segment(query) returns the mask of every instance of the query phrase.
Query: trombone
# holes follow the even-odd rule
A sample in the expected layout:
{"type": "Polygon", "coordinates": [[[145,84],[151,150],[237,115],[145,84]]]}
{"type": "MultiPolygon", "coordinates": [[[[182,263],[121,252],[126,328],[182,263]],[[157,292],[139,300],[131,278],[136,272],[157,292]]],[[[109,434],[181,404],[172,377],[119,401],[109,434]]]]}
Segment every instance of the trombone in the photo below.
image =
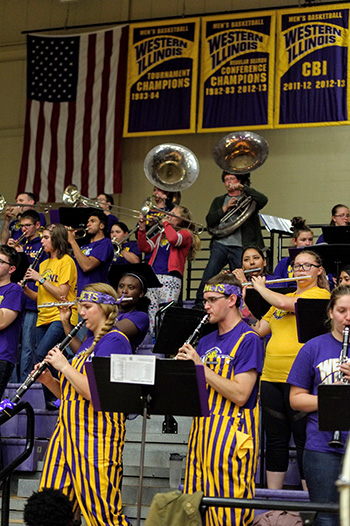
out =
{"type": "MultiPolygon", "coordinates": [[[[49,204],[37,203],[38,204],[16,203],[7,203],[5,198],[1,193],[0,196],[0,214],[4,211],[7,206],[11,209],[17,208],[22,209],[25,207],[27,207],[31,209],[34,208],[40,210],[44,213],[46,213],[53,207],[49,204]]],[[[17,215],[12,213],[13,217],[17,217],[17,215]]],[[[12,210],[9,211],[12,212],[12,210]]]]}
{"type": "Polygon", "coordinates": [[[196,222],[191,219],[184,218],[160,208],[154,205],[152,198],[148,197],[143,203],[141,209],[141,213],[145,218],[152,209],[161,213],[156,217],[157,223],[150,228],[147,232],[147,237],[150,237],[150,235],[154,234],[154,230],[158,227],[160,228],[159,224],[162,219],[167,216],[174,217],[194,225],[196,229],[196,233],[199,235],[203,232],[204,228],[203,224],[196,222]]]}

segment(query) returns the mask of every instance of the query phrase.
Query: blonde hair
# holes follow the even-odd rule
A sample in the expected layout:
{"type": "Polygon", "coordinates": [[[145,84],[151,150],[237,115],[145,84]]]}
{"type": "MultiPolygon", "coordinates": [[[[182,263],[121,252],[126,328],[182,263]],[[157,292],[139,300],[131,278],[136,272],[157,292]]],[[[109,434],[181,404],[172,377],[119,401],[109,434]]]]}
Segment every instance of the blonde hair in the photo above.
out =
{"type": "Polygon", "coordinates": [[[181,221],[177,227],[189,231],[192,237],[192,241],[187,258],[188,261],[192,261],[195,259],[196,253],[201,247],[201,242],[199,237],[197,233],[195,224],[192,222],[193,220],[192,214],[188,208],[181,205],[176,205],[174,208],[178,209],[180,213],[180,217],[184,219],[184,221],[181,221]]]}
{"type": "MultiPolygon", "coordinates": [[[[89,349],[85,350],[88,355],[92,353],[96,345],[101,338],[111,330],[113,329],[114,325],[118,312],[118,305],[113,305],[100,303],[99,306],[106,318],[105,324],[103,326],[100,331],[94,339],[92,344],[89,349]]],[[[83,291],[95,292],[94,291],[110,295],[116,299],[118,299],[118,295],[113,287],[107,284],[103,283],[93,283],[95,284],[90,284],[84,287],[83,291]]]]}

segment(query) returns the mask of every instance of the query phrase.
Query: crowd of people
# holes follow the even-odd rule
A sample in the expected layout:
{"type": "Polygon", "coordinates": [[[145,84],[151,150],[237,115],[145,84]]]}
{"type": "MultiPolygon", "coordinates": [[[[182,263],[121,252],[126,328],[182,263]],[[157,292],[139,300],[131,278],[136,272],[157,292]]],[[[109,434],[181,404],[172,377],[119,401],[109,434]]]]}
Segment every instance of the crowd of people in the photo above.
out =
{"type": "MultiPolygon", "coordinates": [[[[288,467],[290,440],[294,439],[302,487],[315,502],[337,502],[335,482],[340,472],[344,448],[332,449],[328,432],[319,431],[317,425],[317,386],[322,383],[338,383],[340,377],[350,382],[350,364],[338,365],[345,327],[350,325],[350,265],[344,265],[338,275],[327,274],[317,249],[325,241],[319,238],[314,246],[313,233],[302,217],[292,218],[292,244],[298,250],[280,261],[273,272],[268,268],[258,213],[267,204],[267,197],[250,186],[250,177],[223,172],[222,179],[227,194],[214,198],[206,219],[208,228],[213,235],[209,260],[198,289],[194,307],[206,311],[215,330],[199,340],[197,348],[187,343],[178,349],[177,360],[203,365],[207,389],[209,416],[194,418],[189,439],[184,490],[188,495],[200,490],[212,497],[253,498],[259,449],[260,413],[266,440],[266,478],[268,489],[282,489],[288,467]],[[299,298],[329,300],[328,313],[330,331],[303,344],[299,342],[296,312],[299,298]],[[242,194],[249,196],[254,205],[248,218],[222,235],[220,229],[228,211],[233,211],[242,194]],[[269,305],[269,309],[259,316],[248,303],[248,289],[269,305]],[[269,282],[277,278],[293,278],[286,294],[269,282]]],[[[94,356],[135,353],[147,336],[154,337],[155,316],[161,305],[180,300],[185,263],[193,260],[201,243],[190,210],[172,199],[169,192],[154,188],[156,208],[139,217],[137,228],[130,229],[113,214],[113,197],[105,194],[98,195],[98,208],[89,212],[85,230],[88,241],[78,239],[75,227],[57,222],[45,225],[45,218],[36,212],[34,195],[26,192],[17,196],[18,208],[7,211],[1,235],[0,258],[0,397],[11,377],[20,383],[44,359],[50,367],[38,378],[44,387],[47,410],[59,411],[58,421],[47,452],[39,489],[59,489],[71,500],[73,513],[79,508],[89,525],[130,524],[123,512],[120,494],[125,426],[125,415],[94,410],[85,365],[94,356]],[[84,320],[85,326],[71,341],[68,355],[63,355],[56,346],[79,320],[84,320]],[[17,283],[12,278],[24,257],[27,268],[17,283]]],[[[208,507],[203,524],[251,525],[253,510],[216,507],[208,507]]],[[[340,204],[333,207],[331,226],[345,226],[349,221],[349,208],[340,204]]],[[[336,526],[336,515],[318,514],[317,525],[336,526]]],[[[237,214],[233,213],[232,225],[237,219],[237,214]]]]}

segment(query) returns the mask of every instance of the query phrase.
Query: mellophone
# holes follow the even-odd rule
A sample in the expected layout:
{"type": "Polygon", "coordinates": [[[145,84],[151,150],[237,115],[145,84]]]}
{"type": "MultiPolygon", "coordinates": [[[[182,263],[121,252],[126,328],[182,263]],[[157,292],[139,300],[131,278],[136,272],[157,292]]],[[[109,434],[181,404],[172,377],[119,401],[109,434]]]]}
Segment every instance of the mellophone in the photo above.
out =
{"type": "MultiPolygon", "coordinates": [[[[4,412],[9,415],[8,410],[11,410],[20,400],[27,391],[33,384],[36,380],[49,365],[44,359],[39,365],[36,370],[29,374],[25,381],[20,385],[15,394],[10,400],[6,399],[0,403],[0,413],[4,412]]],[[[72,339],[83,326],[85,324],[85,320],[82,320],[75,326],[63,340],[63,341],[55,346],[62,352],[64,351],[71,341],[72,339]]]]}

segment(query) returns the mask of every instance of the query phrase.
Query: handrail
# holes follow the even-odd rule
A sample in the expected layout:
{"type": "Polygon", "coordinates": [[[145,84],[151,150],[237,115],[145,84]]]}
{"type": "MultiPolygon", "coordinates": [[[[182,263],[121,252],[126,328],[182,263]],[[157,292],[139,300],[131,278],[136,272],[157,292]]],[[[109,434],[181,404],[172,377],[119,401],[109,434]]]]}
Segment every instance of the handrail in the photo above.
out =
{"type": "Polygon", "coordinates": [[[19,413],[24,410],[27,415],[26,440],[25,449],[8,465],[0,471],[0,481],[3,480],[2,498],[1,521],[1,526],[9,526],[10,492],[10,484],[13,471],[23,462],[29,457],[33,450],[34,444],[34,419],[35,421],[34,411],[31,405],[26,400],[19,403],[8,413],[3,412],[0,416],[0,426],[19,413]]]}

